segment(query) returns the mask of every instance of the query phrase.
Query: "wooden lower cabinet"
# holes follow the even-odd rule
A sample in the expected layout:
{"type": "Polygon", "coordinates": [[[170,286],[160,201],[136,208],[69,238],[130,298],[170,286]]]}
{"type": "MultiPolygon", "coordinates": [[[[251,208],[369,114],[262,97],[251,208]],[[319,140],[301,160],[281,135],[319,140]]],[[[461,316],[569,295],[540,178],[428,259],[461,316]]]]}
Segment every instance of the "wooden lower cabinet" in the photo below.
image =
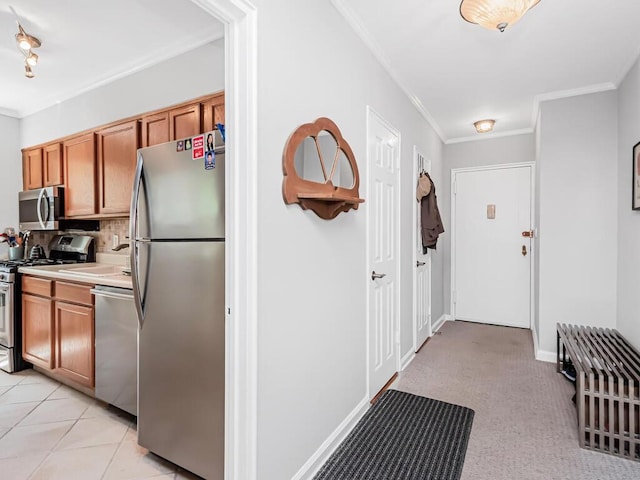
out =
{"type": "Polygon", "coordinates": [[[58,373],[82,385],[89,387],[94,387],[94,307],[55,301],[55,368],[58,373]]]}
{"type": "Polygon", "coordinates": [[[23,291],[22,298],[23,351],[24,359],[45,370],[55,378],[63,378],[79,386],[93,389],[95,384],[95,343],[93,298],[90,292],[93,285],[46,279],[28,276],[22,276],[23,291]]]}
{"type": "Polygon", "coordinates": [[[23,338],[23,356],[25,360],[43,368],[52,369],[54,365],[53,345],[54,333],[53,301],[49,298],[45,298],[29,294],[23,294],[22,299],[22,311],[23,316],[22,320],[23,338]]]}

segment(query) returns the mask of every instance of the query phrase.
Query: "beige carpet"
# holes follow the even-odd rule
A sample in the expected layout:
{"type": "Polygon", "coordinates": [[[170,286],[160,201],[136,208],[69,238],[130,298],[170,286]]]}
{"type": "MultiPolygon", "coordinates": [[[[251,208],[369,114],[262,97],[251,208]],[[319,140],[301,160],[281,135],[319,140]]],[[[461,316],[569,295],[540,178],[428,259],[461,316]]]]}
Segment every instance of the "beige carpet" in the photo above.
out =
{"type": "Polygon", "coordinates": [[[582,449],[578,447],[575,406],[572,402],[573,386],[555,370],[555,364],[534,361],[531,332],[527,330],[455,321],[445,323],[438,334],[431,339],[391,387],[397,389],[472,408],[475,415],[461,480],[640,480],[640,463],[582,449]]]}

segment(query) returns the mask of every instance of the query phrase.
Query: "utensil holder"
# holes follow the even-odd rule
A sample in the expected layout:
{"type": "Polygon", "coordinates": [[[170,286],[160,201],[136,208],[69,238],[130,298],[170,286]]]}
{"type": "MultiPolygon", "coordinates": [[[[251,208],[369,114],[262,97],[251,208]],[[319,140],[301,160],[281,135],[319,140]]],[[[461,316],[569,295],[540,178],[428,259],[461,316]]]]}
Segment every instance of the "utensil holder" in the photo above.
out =
{"type": "Polygon", "coordinates": [[[24,246],[18,246],[14,247],[9,247],[8,252],[8,259],[11,260],[20,260],[24,258],[24,255],[25,251],[24,246]]]}

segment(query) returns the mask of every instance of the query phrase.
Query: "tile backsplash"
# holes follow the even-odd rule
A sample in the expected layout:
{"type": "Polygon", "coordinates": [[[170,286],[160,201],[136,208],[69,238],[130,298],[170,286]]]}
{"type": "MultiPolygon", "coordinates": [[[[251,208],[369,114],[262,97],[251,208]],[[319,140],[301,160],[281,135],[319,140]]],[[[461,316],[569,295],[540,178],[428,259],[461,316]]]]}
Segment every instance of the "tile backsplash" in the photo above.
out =
{"type": "MultiPolygon", "coordinates": [[[[124,249],[118,252],[113,252],[112,249],[114,235],[118,235],[120,244],[129,242],[126,238],[129,234],[129,218],[116,218],[114,219],[100,220],[100,232],[80,232],[83,234],[92,235],[95,239],[96,253],[111,253],[125,256],[129,256],[129,249],[124,249]]],[[[29,243],[28,248],[38,244],[44,246],[47,251],[47,256],[50,256],[47,248],[50,241],[57,232],[33,231],[29,243]]],[[[28,257],[28,250],[26,254],[28,257]]]]}

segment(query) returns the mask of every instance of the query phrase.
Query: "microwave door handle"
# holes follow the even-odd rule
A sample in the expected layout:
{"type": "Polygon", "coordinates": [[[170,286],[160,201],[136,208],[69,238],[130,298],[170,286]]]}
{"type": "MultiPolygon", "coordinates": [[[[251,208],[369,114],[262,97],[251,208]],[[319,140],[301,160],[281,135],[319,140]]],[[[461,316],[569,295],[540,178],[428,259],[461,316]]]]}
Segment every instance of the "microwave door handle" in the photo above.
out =
{"type": "Polygon", "coordinates": [[[45,190],[41,188],[39,195],[38,194],[37,207],[37,214],[39,223],[42,229],[46,228],[44,223],[42,209],[43,200],[45,196],[45,190]]]}

